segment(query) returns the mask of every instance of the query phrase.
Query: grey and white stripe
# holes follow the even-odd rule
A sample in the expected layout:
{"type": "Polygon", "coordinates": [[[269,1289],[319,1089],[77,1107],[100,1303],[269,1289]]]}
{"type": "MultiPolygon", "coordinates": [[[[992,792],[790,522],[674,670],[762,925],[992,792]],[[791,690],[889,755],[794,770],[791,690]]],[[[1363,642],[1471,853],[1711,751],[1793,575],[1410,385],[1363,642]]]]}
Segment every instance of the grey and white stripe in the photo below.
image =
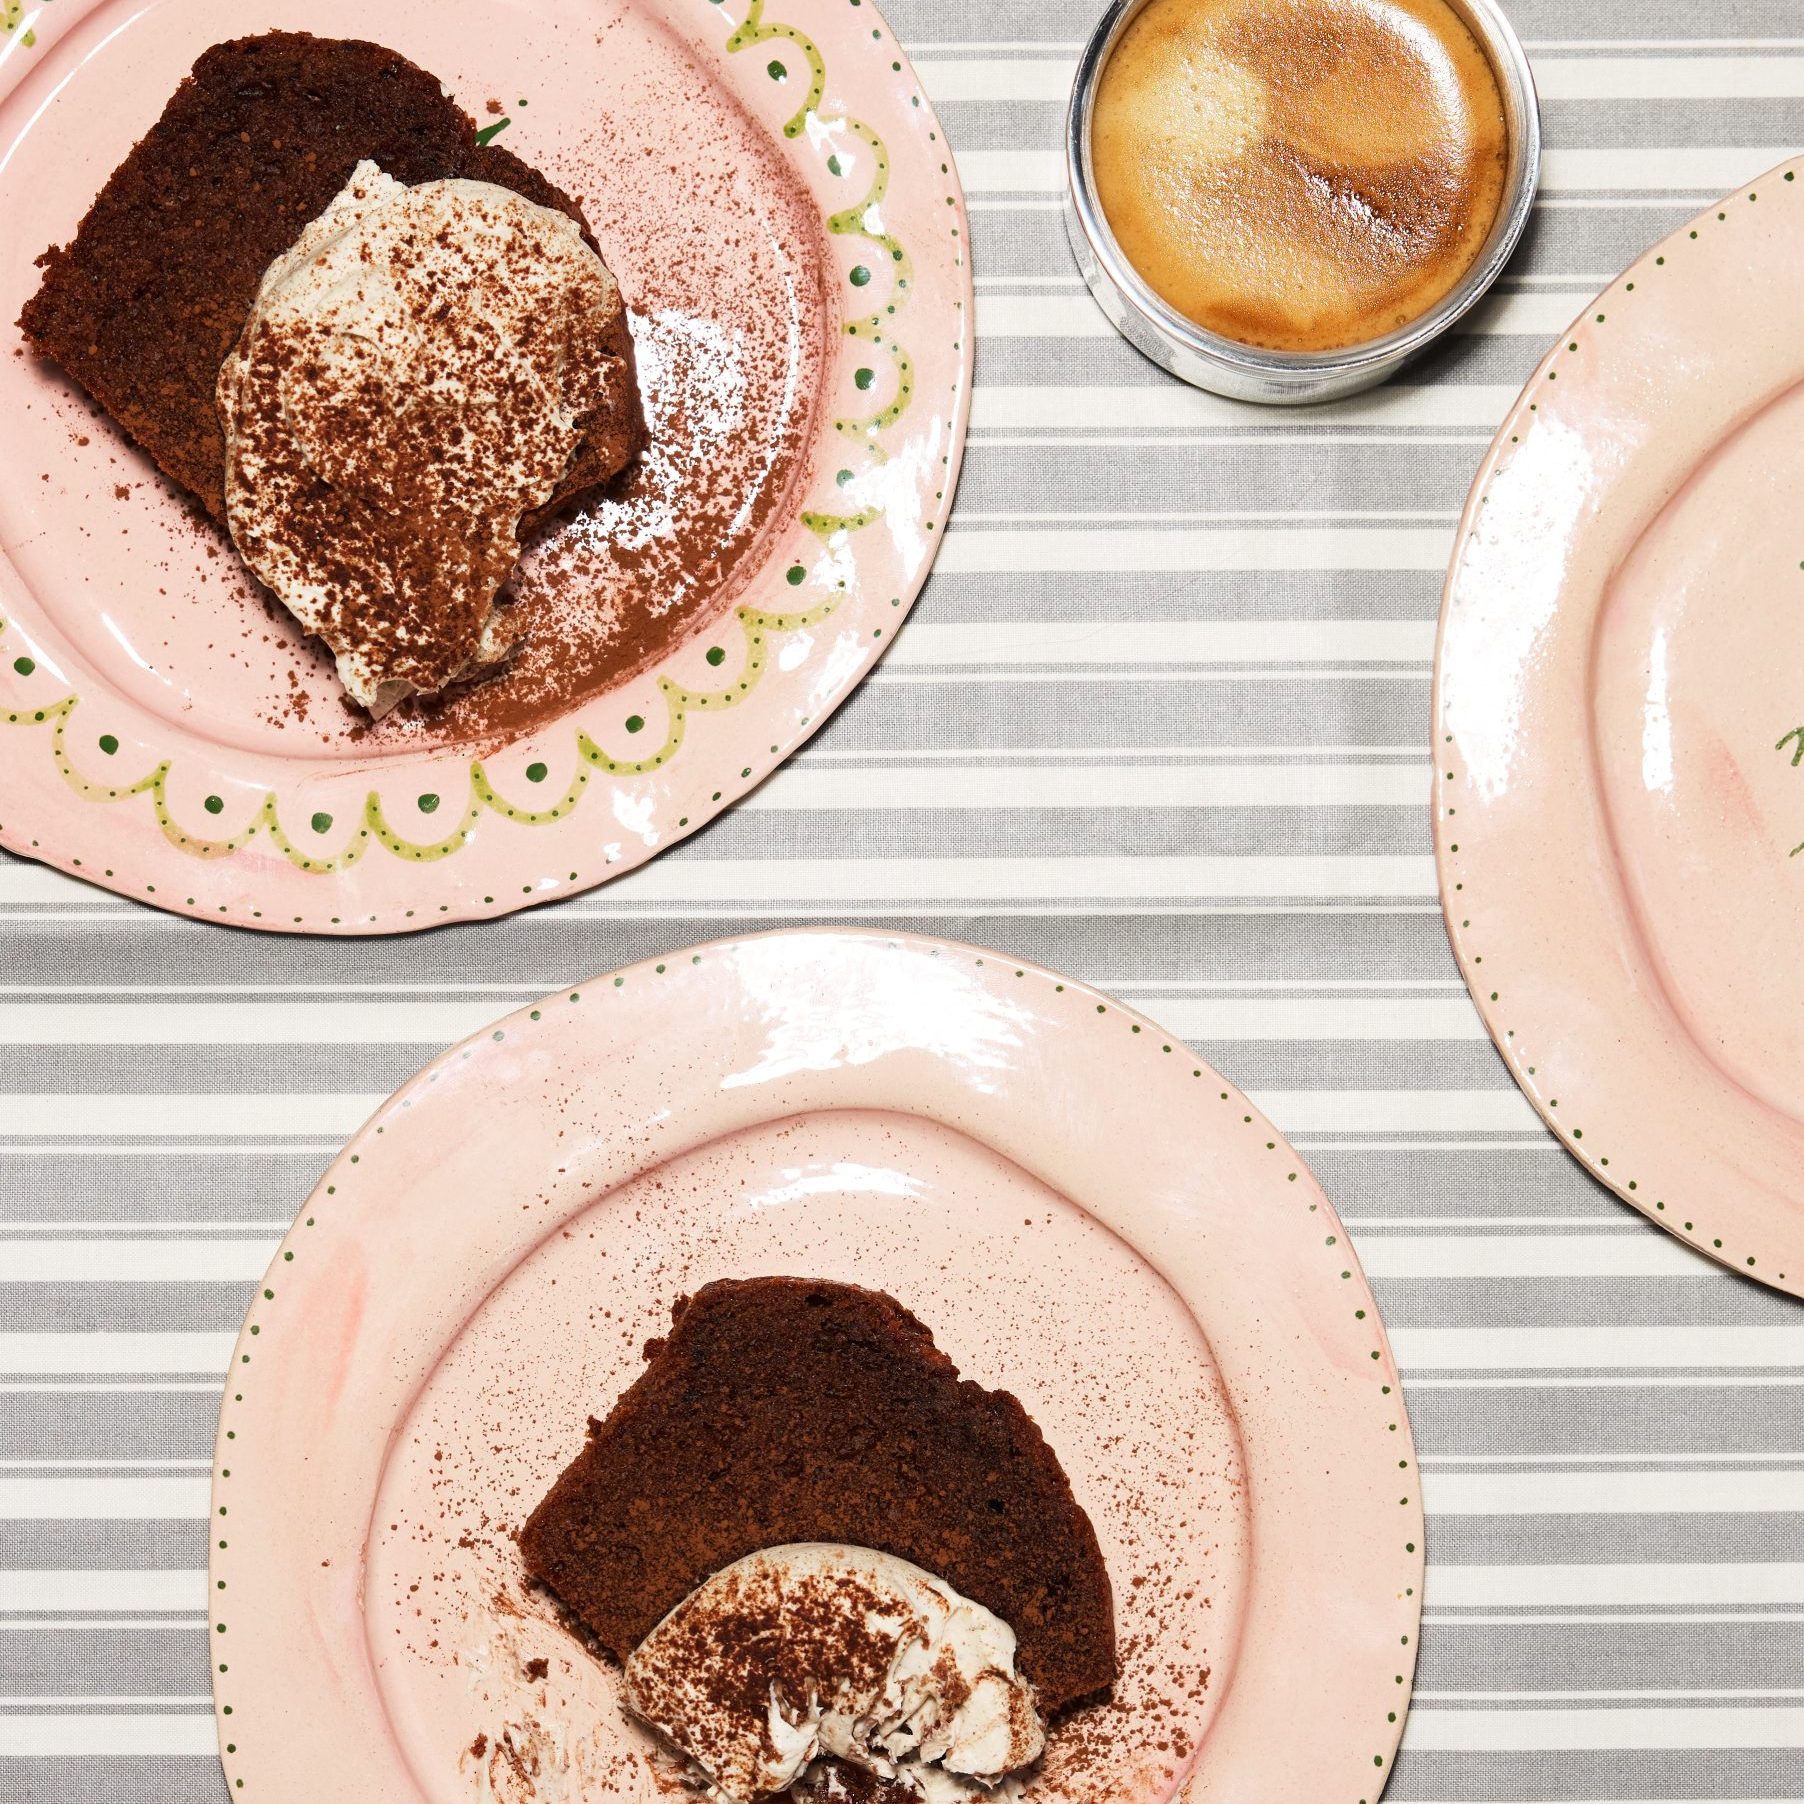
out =
{"type": "Polygon", "coordinates": [[[899,0],[888,9],[939,103],[971,196],[981,344],[966,476],[938,570],[892,656],[806,753],[710,830],[618,884],[547,911],[374,944],[251,937],[157,914],[20,861],[0,869],[0,1801],[216,1798],[204,1615],[205,1487],[219,1372],[254,1279],[295,1203],[370,1106],[445,1044],[532,996],[659,949],[790,921],[857,920],[993,943],[1109,987],[1192,1041],[1259,1098],[1312,1161],[1354,1232],[1405,1366],[1430,1518],[1430,1571],[1417,1702],[1389,1795],[1401,1804],[1804,1798],[1804,1311],[1701,1261],[1601,1193],[1540,1130],[1484,1038],[1449,957],[1436,908],[1426,813],[1428,683],[1441,569],[1480,448],[1551,336],[1646,242],[1804,141],[1804,21],[1794,0],[1512,0],[1546,103],[1547,188],[1522,254],[1492,302],[1401,384],[1334,407],[1275,417],[1175,387],[1108,333],[1073,273],[1059,215],[1058,115],[1094,0],[899,0]]]}

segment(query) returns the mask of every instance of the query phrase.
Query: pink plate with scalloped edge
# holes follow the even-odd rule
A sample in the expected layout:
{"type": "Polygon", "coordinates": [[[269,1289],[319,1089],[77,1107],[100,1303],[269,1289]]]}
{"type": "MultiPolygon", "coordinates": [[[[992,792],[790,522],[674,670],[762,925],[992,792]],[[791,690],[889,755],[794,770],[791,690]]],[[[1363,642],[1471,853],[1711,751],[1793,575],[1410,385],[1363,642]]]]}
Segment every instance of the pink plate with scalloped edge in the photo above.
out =
{"type": "Polygon", "coordinates": [[[1114,1698],[1057,1727],[1025,1797],[1048,1804],[1161,1804],[1187,1785],[1195,1800],[1376,1799],[1402,1733],[1421,1602],[1423,1519],[1399,1382],[1372,1296],[1328,1199],[1279,1134],[1238,1092],[1155,1025],[1087,987],[970,947],[821,929],[676,952],[548,998],[449,1052],[387,1101],[327,1172],[277,1252],[235,1347],[217,1441],[211,1578],[219,1735],[228,1780],[267,1804],[310,1804],[321,1795],[424,1801],[661,1795],[647,1739],[621,1715],[617,1669],[587,1652],[524,1581],[512,1534],[628,1381],[677,1296],[715,1278],[785,1273],[879,1286],[919,1315],[966,1377],[1015,1392],[1045,1433],[1096,1527],[1113,1582],[1122,1664],[1114,1698]]]}
{"type": "Polygon", "coordinates": [[[1657,245],[1598,297],[1537,371],[1493,443],[1468,503],[1444,598],[1437,669],[1436,843],[1443,908],[1473,998],[1529,1101],[1592,1174],[1683,1241],[1744,1274],[1804,1296],[1804,741],[1804,528],[1804,164],[1780,166],[1657,245]]]}
{"type": "Polygon", "coordinates": [[[652,443],[630,502],[596,501],[529,547],[515,586],[524,648],[509,671],[440,711],[367,724],[340,703],[324,654],[252,586],[233,553],[55,368],[25,353],[0,358],[7,473],[0,483],[0,845],[164,908],[266,929],[368,934],[500,913],[587,888],[639,865],[749,790],[820,726],[889,644],[926,577],[955,487],[971,389],[971,300],[963,202],[949,152],[911,68],[873,5],[847,0],[393,0],[374,18],[357,0],[28,0],[0,48],[0,321],[12,322],[37,283],[36,255],[70,238],[96,192],[209,44],[275,26],[378,39],[429,70],[503,143],[581,198],[632,309],[652,443]],[[669,583],[642,576],[658,555],[672,559],[669,583]]]}

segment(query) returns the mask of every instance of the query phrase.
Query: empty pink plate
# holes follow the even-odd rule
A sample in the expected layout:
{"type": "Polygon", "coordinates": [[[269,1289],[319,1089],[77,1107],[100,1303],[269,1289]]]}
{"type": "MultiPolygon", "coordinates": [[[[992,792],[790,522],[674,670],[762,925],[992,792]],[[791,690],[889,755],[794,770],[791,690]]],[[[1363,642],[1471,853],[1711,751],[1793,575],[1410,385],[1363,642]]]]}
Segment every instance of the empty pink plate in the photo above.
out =
{"type": "Polygon", "coordinates": [[[1446,589],[1437,669],[1435,834],[1443,909],[1470,991],[1525,1094],[1576,1157],[1619,1195],[1695,1248],[1780,1289],[1804,1296],[1804,694],[1804,273],[1804,177],[1788,163],[1715,206],[1643,256],[1561,337],[1501,429],[1472,489],[1446,589]]]}

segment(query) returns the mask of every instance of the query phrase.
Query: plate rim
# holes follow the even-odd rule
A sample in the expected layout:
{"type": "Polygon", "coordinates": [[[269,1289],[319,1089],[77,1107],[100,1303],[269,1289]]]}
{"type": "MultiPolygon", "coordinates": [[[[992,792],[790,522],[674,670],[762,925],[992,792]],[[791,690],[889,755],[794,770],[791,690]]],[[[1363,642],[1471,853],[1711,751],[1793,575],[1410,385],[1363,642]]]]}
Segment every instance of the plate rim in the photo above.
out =
{"type": "MultiPolygon", "coordinates": [[[[46,755],[13,761],[18,781],[0,818],[0,849],[170,913],[271,932],[379,936],[506,914],[589,891],[641,867],[719,817],[795,754],[846,701],[892,644],[932,570],[961,475],[974,375],[975,306],[966,197],[942,126],[906,52],[875,5],[861,5],[862,40],[826,0],[654,0],[717,63],[770,44],[805,62],[809,88],[793,117],[765,125],[774,144],[800,140],[822,167],[807,180],[821,230],[830,319],[818,421],[789,506],[763,543],[759,578],[731,604],[696,624],[648,670],[493,748],[472,741],[361,761],[350,749],[320,760],[216,744],[117,690],[94,669],[83,682],[62,676],[53,651],[30,637],[38,624],[57,642],[66,636],[0,551],[0,591],[25,603],[0,609],[0,727],[42,734],[46,755]],[[865,443],[873,470],[925,428],[944,474],[937,486],[924,477],[908,520],[920,541],[914,566],[887,544],[875,552],[883,567],[858,587],[841,567],[860,552],[854,534],[886,518],[881,504],[842,511],[819,497],[839,443],[851,459],[865,443]],[[852,94],[883,131],[844,108],[846,131],[877,148],[872,188],[836,210],[827,191],[829,144],[808,142],[832,73],[814,38],[786,20],[793,12],[850,57],[852,94]],[[839,246],[851,240],[910,288],[887,312],[930,290],[956,323],[948,355],[931,314],[919,317],[944,382],[924,391],[922,345],[883,331],[885,308],[859,313],[870,270],[839,246]],[[706,714],[732,713],[770,669],[791,676],[773,641],[808,645],[797,684],[753,729],[713,728],[706,714]],[[867,214],[884,198],[895,162],[884,136],[912,144],[921,185],[906,246],[867,214]],[[895,369],[893,395],[867,417],[845,405],[863,344],[895,369]],[[415,791],[420,804],[464,806],[451,831],[416,840],[390,823],[389,810],[410,821],[415,791]],[[93,746],[69,744],[69,719],[86,694],[120,716],[93,746]],[[187,751],[204,770],[205,799],[185,795],[180,818],[168,798],[170,765],[187,751]],[[707,768],[681,764],[674,780],[663,778],[695,725],[715,742],[707,768]],[[645,811],[645,826],[628,829],[598,800],[578,809],[589,786],[645,811]],[[936,412],[893,446],[882,439],[909,404],[932,400],[936,412]],[[521,793],[547,774],[541,746],[571,772],[561,795],[521,793]],[[619,741],[658,719],[666,720],[665,743],[640,758],[619,741]],[[356,871],[364,858],[396,865],[373,907],[356,871]],[[108,768],[128,728],[146,732],[130,772],[108,768]],[[943,186],[949,237],[941,237],[929,178],[943,186]],[[341,792],[328,811],[311,792],[324,783],[341,792]],[[814,632],[846,603],[837,632],[814,632]]],[[[65,0],[0,45],[0,98],[9,97],[56,44],[78,30],[110,0],[65,0]]],[[[767,69],[773,84],[792,79],[774,55],[767,69]]]]}
{"type": "MultiPolygon", "coordinates": [[[[1360,1549],[1359,1571],[1374,1574],[1371,1596],[1346,1602],[1359,1617],[1362,1642],[1371,1631],[1369,1690],[1379,1698],[1378,1669],[1394,1670],[1390,1689],[1382,1692],[1386,1720],[1372,1720],[1330,1758],[1315,1763],[1336,1771],[1316,1773],[1308,1794],[1349,1804],[1374,1804],[1391,1776],[1408,1713],[1419,1643],[1426,1537],[1420,1474],[1404,1390],[1378,1304],[1337,1213],[1311,1170],[1268,1119],[1203,1057],[1136,1010],[1092,986],[1011,954],[925,935],[891,934],[831,926],[810,926],[722,938],[646,958],[513,1011],[440,1054],[395,1091],[345,1144],[297,1212],[255,1292],[234,1344],[228,1374],[238,1374],[254,1355],[268,1361],[281,1330],[275,1295],[296,1276],[295,1253],[326,1212],[345,1211],[360,1155],[373,1149],[387,1126],[424,1097],[439,1076],[474,1059],[522,1055],[515,1036],[555,1035],[570,1018],[567,1007],[585,998],[613,999],[629,988],[636,994],[669,974],[680,979],[745,951],[763,957],[759,949],[796,950],[831,958],[836,948],[864,957],[925,959],[912,974],[950,983],[950,974],[987,998],[999,997],[1014,983],[1042,985],[1041,996],[1027,1005],[1042,1009],[1042,1025],[1059,1027],[1060,1042],[1081,1043],[1083,1064],[1095,1066],[1106,1034],[1154,1064],[1149,1092],[1190,1070],[1197,1102],[1215,1101],[1198,1116],[1211,1124],[1197,1133],[1198,1143],[1218,1145],[1238,1132],[1276,1155],[1268,1189],[1286,1204],[1307,1203],[1297,1221],[1290,1263],[1302,1265],[1304,1236],[1315,1250],[1306,1256],[1319,1264],[1323,1296],[1334,1296],[1336,1326],[1302,1308],[1300,1293],[1283,1291],[1286,1302],[1297,1304],[1295,1327],[1318,1366],[1317,1379],[1332,1366],[1331,1340],[1355,1341],[1369,1354],[1370,1372],[1357,1360],[1361,1382],[1380,1381],[1372,1418],[1393,1417],[1369,1443],[1383,1458],[1386,1475],[1381,1485],[1375,1472],[1352,1480],[1343,1467],[1314,1473],[1325,1495],[1355,1498],[1348,1515],[1322,1527],[1317,1539],[1331,1544],[1345,1540],[1345,1523],[1364,1508],[1368,1530],[1377,1522],[1377,1489],[1388,1494],[1382,1513],[1391,1530],[1388,1555],[1373,1546],[1360,1549]],[[1409,1493],[1390,1503],[1400,1473],[1409,1493]],[[1374,1493],[1369,1499],[1357,1496],[1361,1485],[1374,1493]],[[272,1330],[272,1340],[260,1340],[266,1326],[272,1330]],[[1375,1638],[1383,1615],[1383,1643],[1375,1638]]],[[[1241,1439],[1249,1492],[1258,1495],[1261,1470],[1249,1451],[1241,1400],[1220,1356],[1214,1326],[1199,1315],[1195,1298],[1150,1249],[1123,1226],[1115,1210],[1102,1216],[1075,1192],[985,1135],[973,1119],[976,1093],[964,1096],[967,1113],[934,1114],[906,1103],[876,1104],[860,1101],[784,1106],[756,1119],[834,1108],[892,1107],[953,1129],[1041,1178],[1127,1243],[1178,1294],[1208,1346],[1241,1439]]],[[[1220,1693],[1192,1762],[1177,1782],[1175,1796],[1197,1797],[1205,1753],[1227,1719],[1240,1756],[1271,1746],[1272,1735],[1251,1736],[1226,1714],[1247,1689],[1242,1677],[1251,1626],[1243,1627],[1225,1692],[1220,1693]]],[[[237,1460],[241,1480],[250,1448],[236,1442],[234,1429],[250,1406],[242,1394],[223,1389],[210,1486],[209,1519],[225,1515],[235,1496],[230,1463],[237,1460]]],[[[221,1762],[234,1792],[243,1788],[248,1761],[236,1744],[243,1737],[242,1715],[234,1722],[242,1680],[210,1661],[221,1762]]],[[[208,1536],[209,1625],[221,1636],[228,1632],[230,1607],[216,1596],[239,1578],[240,1565],[223,1537],[208,1536]]],[[[1249,1536],[1247,1622],[1258,1621],[1260,1585],[1279,1595],[1297,1588],[1257,1559],[1262,1536],[1249,1536]]],[[[606,1191],[586,1191],[555,1218],[541,1222],[539,1234],[506,1268],[510,1271],[572,1214],[593,1206],[606,1191]]],[[[642,1150],[630,1171],[607,1186],[607,1191],[686,1152],[685,1144],[642,1150]]],[[[957,1058],[924,1039],[917,1022],[913,1040],[897,1042],[911,1058],[926,1053],[943,1065],[957,1058]]],[[[271,1764],[279,1771],[282,1758],[259,1754],[256,1795],[268,1795],[271,1764]]],[[[452,1325],[435,1354],[438,1359],[461,1331],[466,1315],[452,1325]]],[[[839,1002],[851,1022],[862,1004],[856,998],[839,1002]]],[[[1288,1722],[1295,1718],[1294,1701],[1272,1705],[1288,1722]]],[[[726,1033],[730,1011],[708,1026],[711,1033],[726,1033]]],[[[1336,1417],[1362,1406],[1349,1394],[1336,1417]]],[[[1290,1700],[1294,1669],[1287,1667],[1284,1698],[1290,1700]]],[[[707,1144],[729,1128],[712,1129],[699,1144],[707,1144]]],[[[1187,1122],[1193,1104],[1171,1113],[1187,1122]]],[[[1318,1618],[1320,1598],[1313,1597],[1308,1612],[1318,1618]]],[[[1249,1529],[1257,1519],[1257,1507],[1249,1505],[1249,1529]]],[[[1256,1232],[1268,1239],[1274,1230],[1262,1224],[1256,1232]]],[[[1011,1006],[1020,1009],[1022,992],[1016,990],[1011,1006]]],[[[1157,1210],[1148,1203],[1149,1233],[1157,1210]]],[[[502,1271],[485,1294],[506,1279],[502,1271]]],[[[1312,1460],[1327,1450],[1314,1446],[1312,1460]]]]}
{"type": "MultiPolygon", "coordinates": [[[[1468,493],[1454,537],[1438,613],[1431,698],[1430,803],[1438,900],[1445,930],[1470,998],[1518,1090],[1548,1131],[1596,1182],[1679,1241],[1726,1271],[1789,1295],[1804,1297],[1804,1214],[1789,1250],[1733,1242],[1737,1180],[1724,1157],[1690,1136],[1691,1169],[1672,1179],[1624,1160],[1624,1136],[1586,1134],[1574,1119],[1622,1112],[1624,1095],[1608,1093],[1579,1111],[1560,1112],[1558,1095],[1580,1093],[1542,1069],[1552,1054],[1525,1052],[1519,1027],[1544,1045],[1561,1032],[1560,1022],[1530,1021],[1519,1004],[1502,1000],[1511,990],[1512,962],[1497,959],[1492,937],[1490,970],[1472,928],[1473,899],[1463,894],[1474,846],[1482,837],[1476,809],[1459,810],[1474,794],[1457,729],[1449,717],[1447,670],[1450,642],[1458,631],[1462,575],[1485,508],[1517,445],[1554,415],[1555,399],[1544,417],[1538,399],[1562,371],[1601,343],[1623,344],[1600,333],[1613,307],[1656,276],[1663,282],[1698,281],[1706,232],[1717,230],[1762,192],[1791,190],[1789,205],[1804,197],[1804,156],[1793,156],[1757,175],[1650,245],[1578,313],[1540,360],[1490,441],[1468,493]],[[1715,1194],[1706,1194],[1713,1174],[1719,1180],[1715,1194]]],[[[1694,355],[1717,342],[1693,333],[1688,347],[1694,355]]],[[[1633,1079],[1620,1079],[1616,1091],[1633,1090],[1633,1079]]]]}

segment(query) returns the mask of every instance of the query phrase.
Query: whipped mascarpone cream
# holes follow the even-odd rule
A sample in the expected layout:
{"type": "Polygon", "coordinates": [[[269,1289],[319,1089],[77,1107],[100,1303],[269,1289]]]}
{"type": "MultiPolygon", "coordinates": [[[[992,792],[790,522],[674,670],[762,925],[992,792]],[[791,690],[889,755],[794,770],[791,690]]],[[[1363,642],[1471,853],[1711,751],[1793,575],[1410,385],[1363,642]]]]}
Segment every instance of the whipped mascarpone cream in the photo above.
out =
{"type": "Polygon", "coordinates": [[[754,1552],[715,1574],[669,1612],[627,1659],[625,1679],[628,1706],[683,1751],[718,1795],[741,1804],[796,1785],[827,1797],[831,1768],[814,1765],[830,1757],[865,1769],[935,1804],[1014,1794],[1008,1775],[1039,1758],[1045,1737],[1031,1685],[1014,1670],[1016,1636],[1004,1621],[919,1567],[867,1547],[801,1542],[754,1552]]]}
{"type": "Polygon", "coordinates": [[[306,628],[330,646],[345,690],[376,715],[414,691],[431,693],[504,660],[512,644],[494,601],[518,558],[520,519],[548,502],[569,467],[586,419],[629,374],[605,346],[623,306],[612,276],[571,219],[497,185],[455,178],[406,187],[365,159],[332,202],[267,271],[237,345],[220,370],[216,399],[225,440],[227,523],[244,561],[306,628]]]}

